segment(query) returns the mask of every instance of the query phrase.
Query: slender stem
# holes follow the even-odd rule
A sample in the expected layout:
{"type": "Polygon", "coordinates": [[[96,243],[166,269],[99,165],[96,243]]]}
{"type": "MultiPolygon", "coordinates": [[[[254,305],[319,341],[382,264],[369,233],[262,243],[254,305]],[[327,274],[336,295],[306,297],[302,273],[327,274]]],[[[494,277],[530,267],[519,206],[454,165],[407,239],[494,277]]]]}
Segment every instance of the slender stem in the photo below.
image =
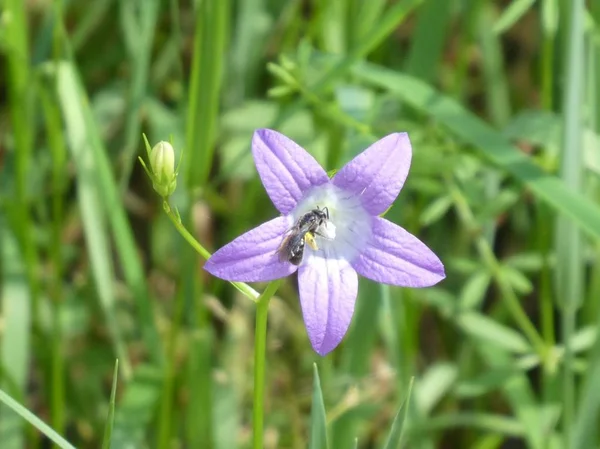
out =
{"type": "MultiPolygon", "coordinates": [[[[162,204],[167,215],[177,230],[192,247],[197,252],[206,260],[211,257],[211,253],[203,247],[183,225],[179,216],[170,206],[166,200],[162,204]]],[[[238,290],[247,297],[256,303],[259,297],[259,293],[247,284],[242,282],[229,282],[238,290]]]]}
{"type": "Polygon", "coordinates": [[[257,303],[255,329],[254,368],[254,386],[253,419],[253,449],[263,449],[264,397],[265,386],[266,348],[266,342],[268,311],[268,307],[270,299],[280,286],[281,280],[271,281],[262,294],[258,299],[257,303]]]}

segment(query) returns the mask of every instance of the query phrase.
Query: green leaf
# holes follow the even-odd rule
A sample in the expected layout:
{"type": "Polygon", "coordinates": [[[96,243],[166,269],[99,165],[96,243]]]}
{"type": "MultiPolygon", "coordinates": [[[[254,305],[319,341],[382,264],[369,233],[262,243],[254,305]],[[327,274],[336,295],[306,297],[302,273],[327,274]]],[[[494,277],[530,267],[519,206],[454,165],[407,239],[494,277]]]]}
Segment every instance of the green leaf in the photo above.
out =
{"type": "Polygon", "coordinates": [[[313,389],[310,428],[310,434],[309,449],[325,449],[328,447],[327,442],[327,426],[325,409],[318,371],[317,365],[313,363],[313,389]]]}
{"type": "Polygon", "coordinates": [[[531,281],[522,273],[518,270],[513,267],[505,265],[502,265],[500,269],[501,276],[520,294],[528,294],[532,292],[534,287],[531,281]]]}
{"type": "Polygon", "coordinates": [[[428,226],[438,221],[443,218],[443,217],[453,204],[453,200],[449,195],[445,195],[437,198],[427,206],[425,208],[422,212],[420,218],[420,223],[424,226],[428,226]]]}
{"type": "Polygon", "coordinates": [[[357,78],[386,90],[420,112],[438,121],[465,143],[473,146],[481,156],[496,165],[521,182],[538,198],[571,220],[582,230],[596,240],[600,240],[600,207],[582,195],[572,191],[558,178],[546,173],[525,154],[512,145],[504,136],[451,98],[441,94],[429,85],[413,77],[374,64],[364,63],[354,67],[352,71],[357,78]]]}
{"type": "Polygon", "coordinates": [[[500,388],[512,380],[512,377],[521,373],[515,368],[503,366],[496,369],[489,370],[475,376],[474,378],[463,381],[458,384],[455,390],[456,397],[465,398],[473,398],[481,396],[488,393],[493,390],[500,388]]]}
{"type": "Polygon", "coordinates": [[[415,388],[415,402],[418,407],[420,413],[427,416],[448,392],[458,377],[458,372],[457,368],[454,364],[441,362],[430,367],[419,380],[415,388]]]}
{"type": "Polygon", "coordinates": [[[405,399],[400,406],[394,420],[389,434],[383,449],[398,449],[402,441],[404,430],[404,425],[407,420],[410,403],[411,394],[414,381],[412,377],[405,396],[405,399]]]}
{"type": "Polygon", "coordinates": [[[463,286],[460,295],[460,309],[471,309],[475,308],[481,304],[487,291],[491,280],[491,276],[489,272],[481,270],[472,275],[463,286]]]}
{"type": "Polygon", "coordinates": [[[542,255],[538,253],[534,252],[526,252],[522,253],[516,254],[503,259],[502,263],[505,265],[510,266],[514,268],[523,272],[537,272],[542,269],[544,261],[542,255]]]}
{"type": "Polygon", "coordinates": [[[511,4],[505,9],[503,13],[494,26],[493,31],[497,34],[501,34],[513,26],[531,7],[535,2],[535,0],[513,0],[511,4]]]}
{"type": "Polygon", "coordinates": [[[482,340],[514,353],[519,353],[521,354],[530,352],[531,348],[525,338],[518,332],[485,316],[478,313],[472,312],[460,316],[457,320],[458,325],[464,331],[476,339],[482,340]]]}
{"type": "Polygon", "coordinates": [[[503,190],[491,198],[485,203],[483,208],[477,213],[476,218],[478,222],[484,222],[488,220],[493,219],[504,213],[514,206],[520,198],[519,194],[512,190],[503,190]]]}

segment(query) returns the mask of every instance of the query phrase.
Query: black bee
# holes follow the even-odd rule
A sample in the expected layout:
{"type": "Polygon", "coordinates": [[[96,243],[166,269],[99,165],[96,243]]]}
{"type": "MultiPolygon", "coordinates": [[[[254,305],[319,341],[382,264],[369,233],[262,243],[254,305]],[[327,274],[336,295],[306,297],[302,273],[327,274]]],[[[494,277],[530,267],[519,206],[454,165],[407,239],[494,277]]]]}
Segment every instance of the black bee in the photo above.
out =
{"type": "Polygon", "coordinates": [[[320,235],[317,229],[329,219],[329,212],[326,206],[322,209],[318,207],[301,216],[290,230],[289,234],[285,237],[278,249],[280,260],[289,262],[295,265],[299,265],[302,260],[306,242],[313,250],[319,250],[313,235],[320,235]]]}

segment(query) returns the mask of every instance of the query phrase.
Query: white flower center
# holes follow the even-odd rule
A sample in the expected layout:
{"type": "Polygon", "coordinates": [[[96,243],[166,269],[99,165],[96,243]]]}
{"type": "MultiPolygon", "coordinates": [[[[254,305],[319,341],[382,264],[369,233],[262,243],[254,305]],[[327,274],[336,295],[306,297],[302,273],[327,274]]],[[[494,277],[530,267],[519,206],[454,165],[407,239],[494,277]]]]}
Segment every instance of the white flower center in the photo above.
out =
{"type": "Polygon", "coordinates": [[[298,204],[292,213],[294,223],[305,214],[318,207],[322,210],[326,207],[329,212],[329,221],[320,227],[314,237],[319,249],[315,250],[308,245],[305,246],[305,261],[308,256],[341,259],[351,262],[365,247],[371,235],[371,223],[372,217],[364,209],[358,197],[330,183],[312,188],[298,204]]]}

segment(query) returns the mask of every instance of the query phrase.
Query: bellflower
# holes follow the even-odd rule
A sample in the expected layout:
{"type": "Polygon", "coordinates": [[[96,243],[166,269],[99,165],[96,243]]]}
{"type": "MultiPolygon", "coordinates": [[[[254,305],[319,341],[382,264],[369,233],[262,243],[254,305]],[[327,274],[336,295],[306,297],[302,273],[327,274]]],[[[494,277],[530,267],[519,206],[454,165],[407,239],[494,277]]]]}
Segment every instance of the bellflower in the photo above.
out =
{"type": "Polygon", "coordinates": [[[445,277],[443,265],[437,256],[421,241],[399,226],[379,216],[389,208],[399,193],[408,174],[412,153],[411,145],[407,133],[391,134],[376,142],[344,166],[331,178],[312,156],[289,138],[273,130],[263,129],[255,131],[252,143],[252,151],[256,167],[266,191],[281,215],[245,233],[220,249],[207,261],[204,268],[214,276],[230,281],[254,282],[275,280],[298,271],[299,296],[304,320],[312,346],[317,353],[324,356],[338,345],[347,331],[353,315],[358,286],[358,274],[381,283],[410,287],[426,287],[437,283],[445,277]],[[303,257],[298,267],[279,256],[279,248],[300,216],[318,207],[328,209],[329,219],[325,231],[314,235],[318,249],[306,244],[303,257]]]}

